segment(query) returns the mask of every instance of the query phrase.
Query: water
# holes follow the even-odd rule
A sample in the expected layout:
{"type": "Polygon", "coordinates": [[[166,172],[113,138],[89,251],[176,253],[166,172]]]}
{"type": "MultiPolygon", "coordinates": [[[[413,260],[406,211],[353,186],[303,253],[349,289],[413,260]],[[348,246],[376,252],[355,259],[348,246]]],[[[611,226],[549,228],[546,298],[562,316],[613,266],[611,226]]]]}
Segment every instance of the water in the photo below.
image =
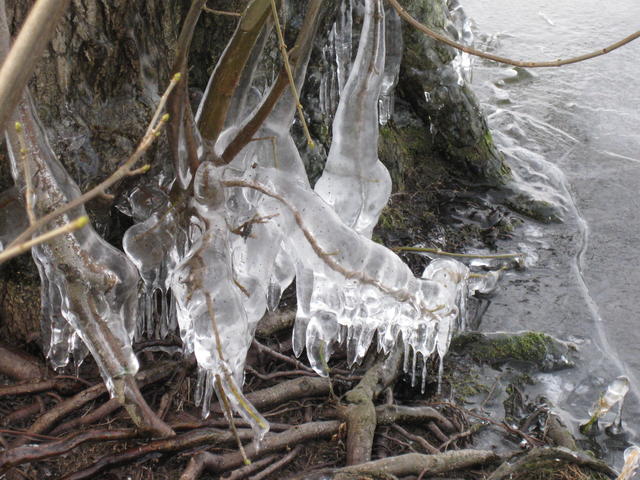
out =
{"type": "MultiPolygon", "coordinates": [[[[640,134],[638,130],[640,91],[636,80],[640,73],[640,42],[636,42],[597,59],[559,68],[521,70],[475,59],[472,86],[480,98],[498,145],[505,150],[512,166],[530,180],[553,186],[551,190],[538,189],[541,195],[552,195],[567,208],[563,224],[545,225],[529,222],[504,249],[513,248],[513,244],[535,249],[540,259],[525,273],[508,273],[482,324],[484,330],[538,329],[578,344],[584,363],[576,370],[541,377],[545,392],[574,424],[588,416],[586,412],[606,383],[622,374],[630,378],[632,393],[625,404],[625,424],[633,433],[640,430],[638,398],[640,359],[636,352],[640,337],[636,322],[640,309],[635,297],[640,276],[637,265],[640,224],[637,218],[640,184],[640,134]],[[532,163],[538,167],[536,173],[526,166],[532,163]]],[[[541,0],[464,0],[463,5],[475,24],[476,46],[516,59],[545,60],[565,58],[599,49],[639,29],[640,3],[634,0],[621,0],[611,9],[594,0],[566,0],[560,3],[541,0]]]]}

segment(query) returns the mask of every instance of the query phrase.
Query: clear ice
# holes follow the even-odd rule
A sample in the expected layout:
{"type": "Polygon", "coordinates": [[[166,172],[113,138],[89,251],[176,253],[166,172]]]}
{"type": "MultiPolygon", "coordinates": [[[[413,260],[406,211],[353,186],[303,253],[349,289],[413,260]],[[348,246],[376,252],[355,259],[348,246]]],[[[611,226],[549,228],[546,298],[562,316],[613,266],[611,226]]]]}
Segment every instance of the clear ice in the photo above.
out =
{"type": "Polygon", "coordinates": [[[636,471],[640,465],[640,449],[637,445],[633,445],[624,450],[624,465],[619,476],[618,475],[617,480],[629,480],[634,477],[636,471]]]}
{"type": "Polygon", "coordinates": [[[385,64],[385,18],[381,0],[365,0],[365,15],[357,54],[346,85],[342,93],[333,124],[333,138],[323,174],[315,185],[315,190],[338,214],[345,224],[370,238],[379,216],[391,193],[391,180],[387,168],[378,160],[378,124],[377,111],[385,64]]]}
{"type": "MultiPolygon", "coordinates": [[[[107,243],[90,225],[78,230],[32,248],[32,254],[39,271],[42,283],[43,329],[45,340],[49,345],[48,356],[55,367],[64,367],[72,354],[76,365],[80,364],[89,350],[99,366],[101,374],[112,396],[124,399],[124,386],[116,380],[137,373],[138,363],[131,346],[137,314],[136,286],[139,278],[137,270],[124,254],[107,243]]],[[[53,153],[33,106],[30,96],[27,92],[16,110],[14,120],[23,124],[27,155],[32,174],[34,214],[39,217],[79,196],[80,191],[53,153]]],[[[13,176],[19,190],[23,196],[26,186],[22,170],[19,140],[15,131],[7,130],[7,137],[13,176]]],[[[86,213],[83,207],[79,207],[51,222],[50,227],[58,227],[86,213]]]]}
{"type": "MultiPolygon", "coordinates": [[[[115,378],[136,372],[138,365],[130,345],[133,336],[162,337],[179,327],[185,354],[194,354],[200,369],[196,397],[206,417],[213,392],[252,425],[258,439],[266,433],[267,423],[242,395],[245,361],[257,324],[267,309],[277,308],[283,290],[296,278],[297,311],[292,344],[298,356],[305,350],[315,371],[326,376],[328,362],[334,350],[343,345],[351,364],[361,361],[374,340],[379,350],[388,353],[401,337],[405,350],[405,368],[415,374],[433,352],[445,356],[454,330],[464,328],[467,295],[475,291],[487,291],[495,286],[497,273],[473,278],[465,265],[450,259],[434,259],[418,279],[396,254],[370,238],[392,188],[389,173],[377,157],[379,119],[383,124],[391,115],[402,50],[400,21],[394,11],[385,12],[381,0],[364,0],[364,19],[356,56],[352,62],[352,0],[343,0],[325,52],[337,67],[321,79],[321,103],[326,114],[335,111],[332,142],[323,174],[313,191],[291,132],[297,102],[287,89],[254,137],[226,167],[215,163],[259,107],[261,97],[256,94],[263,48],[271,29],[266,27],[242,75],[222,134],[215,145],[205,144],[195,129],[190,109],[185,107],[178,114],[176,178],[171,196],[168,181],[161,181],[146,191],[138,186],[131,191],[123,208],[138,222],[127,231],[122,241],[127,257],[109,245],[89,227],[33,249],[41,273],[49,355],[55,367],[67,364],[70,355],[79,363],[89,350],[94,356],[113,395],[115,378]],[[192,174],[194,154],[200,165],[192,174]]],[[[18,119],[31,130],[34,183],[45,185],[34,193],[37,216],[79,195],[79,190],[55,158],[31,109],[23,103],[18,119]]],[[[307,43],[297,53],[295,80],[300,92],[312,46],[307,43]]],[[[20,195],[24,195],[15,133],[8,132],[12,164],[20,195]]],[[[58,224],[85,213],[81,206],[61,219],[58,224]]]]}

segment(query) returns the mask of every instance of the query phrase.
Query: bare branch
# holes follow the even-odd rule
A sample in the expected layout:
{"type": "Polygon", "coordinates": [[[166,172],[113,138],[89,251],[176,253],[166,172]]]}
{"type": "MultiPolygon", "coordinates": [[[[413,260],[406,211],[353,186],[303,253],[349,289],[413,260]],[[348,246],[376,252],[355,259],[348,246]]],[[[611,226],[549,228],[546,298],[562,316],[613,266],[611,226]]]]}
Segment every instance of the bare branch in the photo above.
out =
{"type": "MultiPolygon", "coordinates": [[[[37,245],[48,241],[61,235],[67,234],[86,226],[89,222],[89,218],[86,216],[82,216],[69,223],[47,232],[28,241],[19,243],[4,250],[0,252],[0,264],[25,252],[37,245]]],[[[32,224],[32,225],[36,225],[37,222],[32,224]]],[[[12,245],[16,242],[14,241],[11,245],[12,245]]]]}
{"type": "Polygon", "coordinates": [[[441,34],[434,31],[410,15],[400,4],[398,0],[388,0],[389,3],[407,23],[428,36],[436,40],[468,54],[505,64],[521,67],[532,68],[557,67],[580,62],[606,54],[627,44],[640,37],[640,30],[604,48],[579,56],[566,59],[560,59],[552,61],[542,61],[538,62],[530,61],[521,61],[495,55],[472,48],[456,42],[441,34]]]}
{"type": "MultiPolygon", "coordinates": [[[[2,129],[22,97],[22,93],[44,49],[53,35],[56,27],[70,3],[70,0],[38,0],[33,6],[19,33],[0,68],[0,129],[2,129]]],[[[0,50],[7,51],[10,36],[8,31],[3,31],[1,37],[4,44],[0,50]]],[[[0,4],[1,15],[5,17],[5,4],[4,0],[0,4]]],[[[4,29],[7,23],[0,21],[0,28],[4,29]]]]}

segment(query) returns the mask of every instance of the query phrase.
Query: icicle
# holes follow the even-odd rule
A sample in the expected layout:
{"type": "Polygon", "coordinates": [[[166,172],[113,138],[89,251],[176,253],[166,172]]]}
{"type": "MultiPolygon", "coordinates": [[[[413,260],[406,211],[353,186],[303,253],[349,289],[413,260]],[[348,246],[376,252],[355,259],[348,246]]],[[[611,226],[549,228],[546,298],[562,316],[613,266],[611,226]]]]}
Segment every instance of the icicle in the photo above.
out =
{"type": "Polygon", "coordinates": [[[365,0],[365,19],[356,58],[339,104],[333,124],[333,139],[323,174],[314,189],[338,214],[348,226],[370,238],[374,227],[391,191],[391,181],[388,171],[377,157],[378,132],[377,109],[384,69],[385,54],[384,11],[380,0],[365,0]]]}
{"type": "Polygon", "coordinates": [[[335,54],[336,72],[338,88],[338,96],[342,95],[342,93],[346,85],[351,67],[352,55],[352,36],[353,32],[352,7],[351,0],[342,0],[336,21],[332,30],[335,54]]]}
{"type": "Polygon", "coordinates": [[[394,110],[394,91],[399,78],[400,69],[403,49],[402,22],[397,12],[392,8],[385,9],[385,47],[386,51],[384,75],[383,76],[380,95],[378,102],[379,116],[379,121],[380,125],[385,125],[392,117],[394,110]]]}

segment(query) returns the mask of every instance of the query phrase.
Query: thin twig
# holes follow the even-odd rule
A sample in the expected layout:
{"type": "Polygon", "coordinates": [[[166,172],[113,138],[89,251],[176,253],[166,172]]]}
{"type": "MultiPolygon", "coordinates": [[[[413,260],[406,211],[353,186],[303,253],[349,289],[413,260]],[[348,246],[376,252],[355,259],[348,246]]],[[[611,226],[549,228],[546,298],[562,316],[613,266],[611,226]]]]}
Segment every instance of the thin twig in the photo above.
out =
{"type": "Polygon", "coordinates": [[[227,11],[218,10],[210,8],[204,5],[203,9],[205,12],[218,15],[241,17],[242,13],[227,11]]]}
{"type": "MultiPolygon", "coordinates": [[[[32,247],[48,241],[59,236],[70,233],[86,226],[89,222],[89,218],[85,215],[78,218],[60,227],[54,229],[25,242],[19,243],[0,252],[0,264],[31,249],[32,247]]],[[[40,221],[33,223],[31,228],[36,225],[40,221]]]]}
{"type": "Polygon", "coordinates": [[[466,258],[491,259],[508,259],[526,257],[525,253],[490,254],[456,253],[443,251],[437,248],[415,247],[404,247],[392,247],[392,250],[396,252],[402,252],[431,253],[443,256],[466,258]]]}
{"type": "Polygon", "coordinates": [[[428,36],[436,40],[466,53],[483,58],[501,63],[520,67],[533,68],[556,67],[580,62],[606,54],[627,44],[635,40],[640,37],[640,30],[608,46],[583,55],[562,60],[546,61],[535,62],[531,61],[521,61],[495,55],[475,49],[471,47],[455,42],[444,35],[436,32],[417,20],[406,11],[400,4],[398,0],[387,0],[390,4],[407,23],[428,36]]]}
{"type": "Polygon", "coordinates": [[[305,119],[304,114],[295,82],[283,34],[279,19],[277,8],[275,0],[271,0],[272,13],[275,23],[276,30],[278,38],[280,52],[283,58],[284,65],[288,78],[292,94],[296,103],[296,107],[309,148],[314,148],[314,143],[312,139],[305,119]]]}

